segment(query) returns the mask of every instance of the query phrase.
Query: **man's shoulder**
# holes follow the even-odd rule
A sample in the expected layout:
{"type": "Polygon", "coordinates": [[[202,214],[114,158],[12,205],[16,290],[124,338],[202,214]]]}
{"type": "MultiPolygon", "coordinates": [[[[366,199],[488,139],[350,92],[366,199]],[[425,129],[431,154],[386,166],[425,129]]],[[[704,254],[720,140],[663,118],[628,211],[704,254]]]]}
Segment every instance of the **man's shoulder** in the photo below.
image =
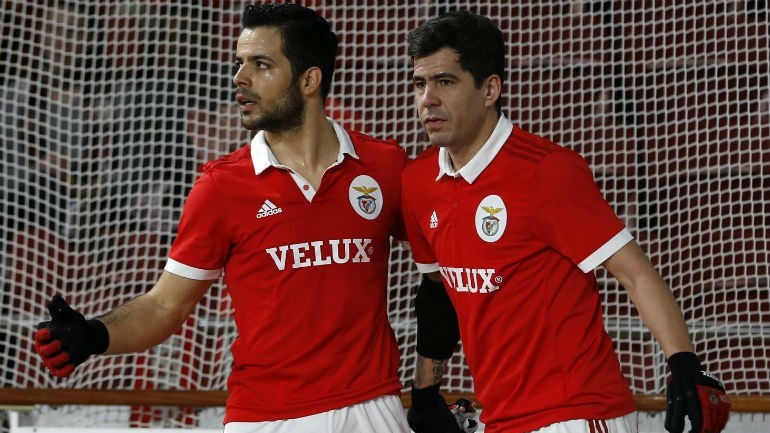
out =
{"type": "Polygon", "coordinates": [[[417,155],[414,159],[409,162],[404,170],[404,177],[412,177],[419,176],[426,173],[435,177],[438,173],[438,158],[439,148],[435,146],[431,146],[426,149],[417,155]]]}
{"type": "Polygon", "coordinates": [[[508,139],[505,147],[509,155],[518,159],[538,164],[544,160],[548,156],[557,152],[572,152],[564,147],[544,137],[524,130],[515,126],[512,132],[508,139]]]}
{"type": "Polygon", "coordinates": [[[360,147],[362,151],[372,151],[403,152],[403,150],[395,139],[387,139],[377,138],[361,132],[348,130],[347,132],[357,152],[358,152],[360,147]]]}
{"type": "Polygon", "coordinates": [[[585,159],[576,151],[549,140],[543,137],[520,129],[515,127],[506,145],[504,154],[508,159],[500,166],[509,168],[514,166],[523,171],[541,179],[545,178],[560,179],[564,182],[569,182],[577,172],[589,173],[590,169],[585,159]]]}
{"type": "Polygon", "coordinates": [[[356,152],[361,160],[367,164],[377,164],[377,165],[393,163],[402,166],[406,158],[404,149],[393,139],[381,139],[362,133],[354,131],[347,131],[350,137],[356,152]]]}
{"type": "Polygon", "coordinates": [[[227,173],[236,171],[244,165],[251,166],[251,145],[248,144],[230,153],[222,156],[215,160],[205,163],[203,167],[203,172],[208,174],[219,173],[227,173]]]}

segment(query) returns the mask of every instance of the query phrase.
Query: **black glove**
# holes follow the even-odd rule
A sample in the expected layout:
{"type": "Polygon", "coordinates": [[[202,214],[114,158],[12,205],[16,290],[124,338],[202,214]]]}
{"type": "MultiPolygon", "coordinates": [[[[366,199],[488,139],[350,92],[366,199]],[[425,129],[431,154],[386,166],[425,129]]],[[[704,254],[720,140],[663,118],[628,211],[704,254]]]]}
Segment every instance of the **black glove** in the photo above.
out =
{"type": "Polygon", "coordinates": [[[36,352],[40,355],[44,364],[49,371],[59,377],[65,377],[70,375],[76,366],[82,363],[91,355],[105,352],[109,345],[109,334],[105,325],[97,319],[86,320],[83,315],[71,308],[60,295],[55,295],[49,303],[48,308],[52,320],[39,323],[34,336],[36,352]]]}
{"type": "Polygon", "coordinates": [[[725,394],[724,385],[714,376],[702,370],[701,365],[696,355],[690,352],[680,352],[671,356],[667,361],[672,374],[667,389],[667,408],[665,420],[665,429],[671,433],[681,433],[684,428],[684,417],[688,414],[692,428],[691,433],[720,433],[726,425],[729,415],[731,403],[725,394]]]}
{"type": "Polygon", "coordinates": [[[436,384],[425,388],[419,389],[412,387],[411,396],[411,406],[407,413],[407,419],[410,427],[416,433],[474,433],[479,425],[472,417],[476,410],[471,403],[464,399],[460,399],[453,406],[447,406],[445,399],[439,394],[440,384],[436,384]]]}

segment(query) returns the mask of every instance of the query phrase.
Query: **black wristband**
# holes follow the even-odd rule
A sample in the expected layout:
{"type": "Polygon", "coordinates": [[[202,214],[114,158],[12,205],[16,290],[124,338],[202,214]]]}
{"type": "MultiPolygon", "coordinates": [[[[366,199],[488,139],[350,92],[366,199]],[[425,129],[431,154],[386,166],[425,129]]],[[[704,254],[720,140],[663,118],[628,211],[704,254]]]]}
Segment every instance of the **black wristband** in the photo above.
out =
{"type": "Polygon", "coordinates": [[[97,319],[91,319],[87,321],[89,326],[92,339],[90,350],[94,354],[101,354],[105,352],[109,346],[109,333],[105,324],[97,319]]]}
{"type": "Polygon", "coordinates": [[[418,411],[431,409],[436,406],[437,401],[445,405],[445,402],[439,392],[441,384],[439,383],[423,388],[412,387],[411,396],[412,400],[411,407],[418,411]]]}
{"type": "Polygon", "coordinates": [[[442,283],[434,281],[424,275],[418,288],[415,300],[415,312],[417,320],[417,340],[416,347],[417,353],[427,358],[442,360],[451,358],[457,346],[460,336],[457,315],[442,283]]]}
{"type": "Polygon", "coordinates": [[[670,369],[673,376],[676,377],[686,374],[694,375],[701,371],[702,367],[695,353],[689,352],[679,352],[672,355],[667,361],[670,369]]]}

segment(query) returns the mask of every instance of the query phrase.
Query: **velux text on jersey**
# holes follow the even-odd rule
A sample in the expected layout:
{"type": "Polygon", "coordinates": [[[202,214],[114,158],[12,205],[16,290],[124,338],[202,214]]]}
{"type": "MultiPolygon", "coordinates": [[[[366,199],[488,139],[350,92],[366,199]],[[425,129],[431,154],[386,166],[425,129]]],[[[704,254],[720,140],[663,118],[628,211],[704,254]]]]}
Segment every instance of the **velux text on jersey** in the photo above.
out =
{"type": "Polygon", "coordinates": [[[480,294],[490,293],[498,290],[499,286],[494,283],[499,283],[499,277],[495,278],[496,269],[448,267],[440,266],[439,270],[445,282],[452,288],[459,292],[482,293],[480,294]]]}
{"type": "Polygon", "coordinates": [[[356,263],[368,263],[372,254],[371,239],[333,239],[283,245],[266,249],[266,252],[274,262],[278,270],[284,270],[288,267],[294,269],[315,266],[321,266],[333,264],[356,263]]]}

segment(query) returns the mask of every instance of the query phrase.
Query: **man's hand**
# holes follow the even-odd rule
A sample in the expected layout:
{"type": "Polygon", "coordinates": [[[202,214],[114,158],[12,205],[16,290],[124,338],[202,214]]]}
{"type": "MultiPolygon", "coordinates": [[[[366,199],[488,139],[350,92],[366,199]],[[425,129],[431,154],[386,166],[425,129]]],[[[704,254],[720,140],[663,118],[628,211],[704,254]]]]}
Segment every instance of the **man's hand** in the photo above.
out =
{"type": "Polygon", "coordinates": [[[407,413],[407,419],[410,427],[416,433],[474,433],[479,425],[473,418],[475,410],[471,402],[465,399],[459,399],[453,406],[447,406],[445,399],[439,393],[440,383],[421,389],[413,387],[411,392],[412,403],[407,413]]]}
{"type": "Polygon", "coordinates": [[[459,427],[466,433],[475,433],[478,427],[478,423],[474,418],[476,413],[476,409],[472,402],[464,398],[460,398],[452,405],[448,407],[449,411],[453,414],[459,427]]]}
{"type": "Polygon", "coordinates": [[[667,388],[667,408],[665,420],[665,429],[671,433],[683,433],[685,415],[689,416],[692,428],[691,433],[720,433],[726,425],[729,415],[731,404],[725,393],[725,389],[722,383],[714,376],[702,370],[701,364],[694,353],[688,352],[680,352],[671,356],[668,361],[672,376],[667,388]]]}
{"type": "Polygon", "coordinates": [[[67,377],[73,372],[76,366],[82,363],[91,355],[105,352],[109,345],[109,334],[105,325],[97,319],[86,320],[83,315],[71,308],[60,295],[55,295],[47,306],[52,320],[39,323],[34,335],[35,349],[42,359],[44,365],[53,374],[59,377],[67,377]]]}

